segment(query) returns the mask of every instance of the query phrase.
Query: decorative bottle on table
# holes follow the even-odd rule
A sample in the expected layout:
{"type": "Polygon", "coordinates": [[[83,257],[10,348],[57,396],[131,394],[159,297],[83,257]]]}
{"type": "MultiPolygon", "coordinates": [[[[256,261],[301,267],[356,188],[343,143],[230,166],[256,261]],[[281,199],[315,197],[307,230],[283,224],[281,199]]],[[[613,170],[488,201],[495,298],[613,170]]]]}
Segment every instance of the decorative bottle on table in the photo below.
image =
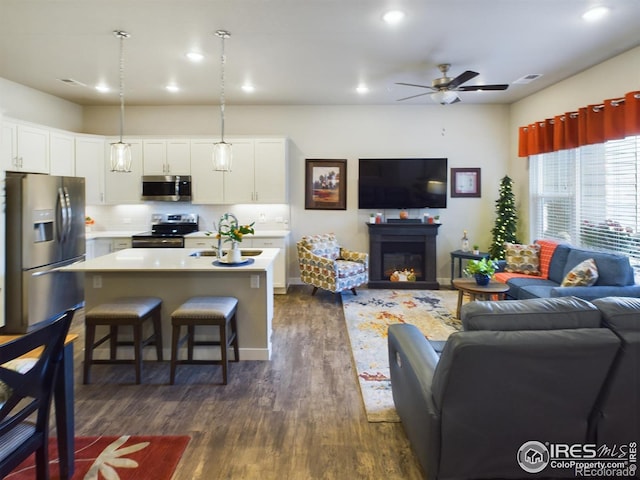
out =
{"type": "Polygon", "coordinates": [[[463,232],[463,236],[461,240],[461,250],[464,252],[468,252],[470,251],[470,247],[469,240],[467,236],[467,232],[465,229],[463,232]]]}

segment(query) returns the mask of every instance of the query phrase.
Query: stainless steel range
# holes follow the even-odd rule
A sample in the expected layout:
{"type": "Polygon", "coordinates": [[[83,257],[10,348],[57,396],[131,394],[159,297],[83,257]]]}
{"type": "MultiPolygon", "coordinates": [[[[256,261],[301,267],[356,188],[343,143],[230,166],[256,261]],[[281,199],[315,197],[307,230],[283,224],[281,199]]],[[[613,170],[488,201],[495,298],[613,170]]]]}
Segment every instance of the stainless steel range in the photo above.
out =
{"type": "Polygon", "coordinates": [[[198,231],[198,214],[153,214],[151,231],[132,236],[132,248],[184,248],[184,235],[198,231]]]}

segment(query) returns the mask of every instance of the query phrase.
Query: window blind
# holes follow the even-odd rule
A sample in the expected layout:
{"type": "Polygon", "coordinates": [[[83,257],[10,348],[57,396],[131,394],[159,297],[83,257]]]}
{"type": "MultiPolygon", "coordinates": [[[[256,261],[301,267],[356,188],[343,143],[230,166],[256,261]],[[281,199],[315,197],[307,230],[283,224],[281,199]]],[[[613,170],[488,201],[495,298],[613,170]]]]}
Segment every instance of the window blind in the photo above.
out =
{"type": "Polygon", "coordinates": [[[632,136],[624,139],[572,149],[537,155],[530,157],[530,183],[532,231],[535,238],[548,238],[567,241],[573,245],[592,249],[627,254],[634,264],[640,265],[640,193],[638,187],[640,176],[640,136],[632,136]]]}

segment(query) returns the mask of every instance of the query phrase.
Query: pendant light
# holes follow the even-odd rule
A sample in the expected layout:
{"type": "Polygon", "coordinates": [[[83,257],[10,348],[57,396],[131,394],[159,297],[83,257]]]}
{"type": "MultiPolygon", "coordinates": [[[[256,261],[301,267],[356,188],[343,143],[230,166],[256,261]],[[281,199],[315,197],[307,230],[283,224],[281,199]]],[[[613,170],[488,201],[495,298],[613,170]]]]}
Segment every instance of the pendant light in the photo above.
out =
{"type": "Polygon", "coordinates": [[[131,172],[131,145],[123,142],[124,118],[124,40],[130,37],[129,33],[115,29],[113,33],[115,37],[119,38],[120,40],[119,86],[120,108],[120,129],[119,142],[111,143],[110,169],[113,172],[131,172]]]}
{"type": "Polygon", "coordinates": [[[225,111],[225,66],[226,62],[225,47],[225,40],[231,36],[229,32],[224,30],[219,30],[214,33],[221,39],[222,46],[221,51],[221,87],[220,102],[221,124],[221,141],[214,144],[213,155],[213,168],[217,171],[231,171],[232,155],[232,144],[228,143],[224,141],[225,111]]]}

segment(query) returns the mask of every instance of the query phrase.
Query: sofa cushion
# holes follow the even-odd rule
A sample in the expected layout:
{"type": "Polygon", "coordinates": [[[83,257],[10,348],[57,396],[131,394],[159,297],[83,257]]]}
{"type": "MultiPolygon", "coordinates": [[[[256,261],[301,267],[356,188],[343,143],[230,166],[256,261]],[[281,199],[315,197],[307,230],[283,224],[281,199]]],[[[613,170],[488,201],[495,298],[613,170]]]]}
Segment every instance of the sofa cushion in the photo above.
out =
{"type": "Polygon", "coordinates": [[[335,260],[340,257],[340,247],[334,234],[319,234],[317,235],[303,236],[301,240],[304,246],[314,254],[328,259],[335,260]]]}
{"type": "Polygon", "coordinates": [[[598,269],[593,258],[590,258],[577,265],[567,273],[560,286],[566,287],[587,286],[591,286],[595,284],[599,277],[598,269]]]}
{"type": "Polygon", "coordinates": [[[345,278],[353,276],[366,271],[366,265],[362,263],[344,260],[336,260],[336,264],[339,278],[345,278]]]}
{"type": "Polygon", "coordinates": [[[593,301],[593,303],[601,312],[606,325],[614,330],[625,331],[640,331],[640,299],[631,297],[608,297],[599,299],[593,301]]]}
{"type": "Polygon", "coordinates": [[[540,277],[530,276],[523,276],[509,279],[507,283],[510,288],[507,294],[509,297],[518,299],[522,296],[521,290],[526,287],[533,286],[544,286],[550,289],[558,286],[558,284],[550,280],[546,280],[540,277]]]}
{"type": "Polygon", "coordinates": [[[549,270],[552,258],[555,251],[559,244],[555,241],[541,239],[534,242],[540,246],[539,258],[540,264],[540,275],[544,278],[548,278],[549,274],[549,270]]]}
{"type": "MultiPolygon", "coordinates": [[[[534,276],[520,273],[500,272],[494,273],[493,280],[502,283],[506,283],[510,280],[516,278],[537,278],[534,276]]],[[[541,279],[542,277],[536,277],[541,279]]]]}
{"type": "Polygon", "coordinates": [[[518,291],[517,299],[527,299],[544,298],[557,297],[558,295],[553,294],[554,290],[559,286],[553,282],[548,281],[544,283],[527,285],[520,288],[518,291]]]}
{"type": "Polygon", "coordinates": [[[571,250],[571,246],[564,244],[559,244],[556,248],[552,256],[549,268],[548,279],[560,285],[566,274],[565,267],[569,253],[571,250]]]}
{"type": "Polygon", "coordinates": [[[512,273],[520,273],[532,275],[539,275],[539,251],[540,247],[536,244],[531,244],[527,245],[504,242],[506,264],[505,271],[512,273]]]}
{"type": "Polygon", "coordinates": [[[577,265],[590,258],[594,258],[600,276],[594,285],[621,286],[630,285],[634,284],[634,280],[633,271],[630,265],[628,257],[621,255],[571,248],[567,258],[564,270],[563,278],[577,265]]]}
{"type": "Polygon", "coordinates": [[[599,310],[590,302],[574,297],[560,297],[558,298],[541,298],[522,300],[505,301],[471,302],[463,305],[461,309],[461,319],[465,331],[472,330],[496,330],[500,331],[519,330],[543,330],[589,328],[598,328],[601,324],[601,315],[599,310]]]}

